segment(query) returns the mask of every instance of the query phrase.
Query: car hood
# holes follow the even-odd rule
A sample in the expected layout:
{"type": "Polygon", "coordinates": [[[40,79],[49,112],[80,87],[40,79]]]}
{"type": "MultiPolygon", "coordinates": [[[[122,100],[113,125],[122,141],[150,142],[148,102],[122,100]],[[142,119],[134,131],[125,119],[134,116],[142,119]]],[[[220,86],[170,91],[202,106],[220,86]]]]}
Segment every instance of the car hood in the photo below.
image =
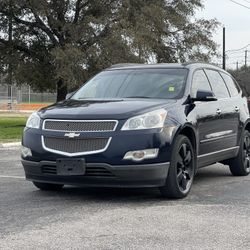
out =
{"type": "Polygon", "coordinates": [[[167,107],[173,105],[177,100],[167,100],[145,99],[121,99],[117,100],[115,99],[113,100],[80,100],[82,101],[74,100],[67,100],[59,102],[47,107],[40,110],[39,113],[42,119],[119,119],[126,119],[133,116],[163,107],[167,107]]]}

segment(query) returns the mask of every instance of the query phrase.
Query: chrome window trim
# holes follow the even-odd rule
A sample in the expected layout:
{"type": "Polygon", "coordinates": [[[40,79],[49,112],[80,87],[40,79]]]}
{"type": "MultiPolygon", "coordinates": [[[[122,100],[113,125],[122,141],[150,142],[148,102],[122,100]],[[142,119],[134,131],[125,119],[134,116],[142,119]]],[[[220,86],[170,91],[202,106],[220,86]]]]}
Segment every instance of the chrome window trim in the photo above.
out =
{"type": "Polygon", "coordinates": [[[88,155],[92,154],[101,153],[105,151],[106,151],[110,144],[112,137],[109,137],[108,141],[106,145],[103,149],[92,151],[81,152],[75,153],[69,153],[57,150],[56,150],[49,148],[46,147],[44,141],[44,137],[42,134],[41,139],[43,149],[49,152],[62,155],[71,157],[72,156],[79,156],[88,155]]]}
{"type": "Polygon", "coordinates": [[[46,131],[63,132],[82,132],[93,133],[106,132],[110,132],[115,131],[118,125],[118,120],[69,120],[53,119],[46,119],[43,121],[42,130],[46,131]],[[77,131],[63,130],[59,130],[45,129],[45,125],[46,121],[50,121],[65,122],[98,122],[115,122],[115,125],[113,130],[109,130],[95,131],[77,131]]]}

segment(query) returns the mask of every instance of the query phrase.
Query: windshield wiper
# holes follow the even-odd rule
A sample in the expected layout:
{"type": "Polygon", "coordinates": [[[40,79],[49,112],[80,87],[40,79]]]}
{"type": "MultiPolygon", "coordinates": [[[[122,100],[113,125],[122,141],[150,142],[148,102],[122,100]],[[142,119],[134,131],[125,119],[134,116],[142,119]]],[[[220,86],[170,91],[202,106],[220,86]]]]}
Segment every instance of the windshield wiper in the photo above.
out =
{"type": "Polygon", "coordinates": [[[153,97],[143,96],[128,96],[130,97],[126,97],[112,98],[93,98],[87,97],[75,99],[78,100],[120,100],[124,98],[151,98],[153,97]]]}
{"type": "Polygon", "coordinates": [[[131,96],[127,97],[123,97],[126,98],[151,98],[153,97],[143,96],[131,96]]]}

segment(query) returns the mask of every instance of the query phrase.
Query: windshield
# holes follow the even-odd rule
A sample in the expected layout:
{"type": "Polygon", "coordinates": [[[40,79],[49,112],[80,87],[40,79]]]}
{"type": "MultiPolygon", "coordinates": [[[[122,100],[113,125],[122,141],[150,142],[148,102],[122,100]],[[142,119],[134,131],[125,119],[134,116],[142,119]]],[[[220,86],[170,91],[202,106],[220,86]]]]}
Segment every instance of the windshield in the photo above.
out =
{"type": "Polygon", "coordinates": [[[177,99],[183,96],[183,93],[188,72],[188,69],[140,69],[128,70],[125,69],[121,70],[116,70],[104,71],[98,74],[84,85],[70,98],[75,100],[88,99],[101,99],[124,98],[141,98],[164,99],[177,99]]]}

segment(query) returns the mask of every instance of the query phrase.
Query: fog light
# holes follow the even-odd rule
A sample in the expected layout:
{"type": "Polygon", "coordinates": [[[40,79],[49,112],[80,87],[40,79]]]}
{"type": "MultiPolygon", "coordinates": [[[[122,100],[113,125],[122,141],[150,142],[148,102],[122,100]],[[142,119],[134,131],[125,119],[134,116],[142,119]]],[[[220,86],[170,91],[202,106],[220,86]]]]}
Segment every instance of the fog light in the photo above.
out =
{"type": "Polygon", "coordinates": [[[30,149],[26,147],[22,146],[21,147],[21,154],[23,158],[25,158],[29,156],[32,156],[32,153],[30,149]]]}
{"type": "Polygon", "coordinates": [[[135,151],[132,156],[133,156],[134,159],[138,159],[139,160],[144,158],[145,156],[145,152],[143,151],[135,151]]]}
{"type": "Polygon", "coordinates": [[[126,160],[141,161],[145,159],[149,159],[156,158],[158,155],[159,149],[144,149],[146,150],[131,151],[127,152],[124,157],[123,159],[126,160]]]}

